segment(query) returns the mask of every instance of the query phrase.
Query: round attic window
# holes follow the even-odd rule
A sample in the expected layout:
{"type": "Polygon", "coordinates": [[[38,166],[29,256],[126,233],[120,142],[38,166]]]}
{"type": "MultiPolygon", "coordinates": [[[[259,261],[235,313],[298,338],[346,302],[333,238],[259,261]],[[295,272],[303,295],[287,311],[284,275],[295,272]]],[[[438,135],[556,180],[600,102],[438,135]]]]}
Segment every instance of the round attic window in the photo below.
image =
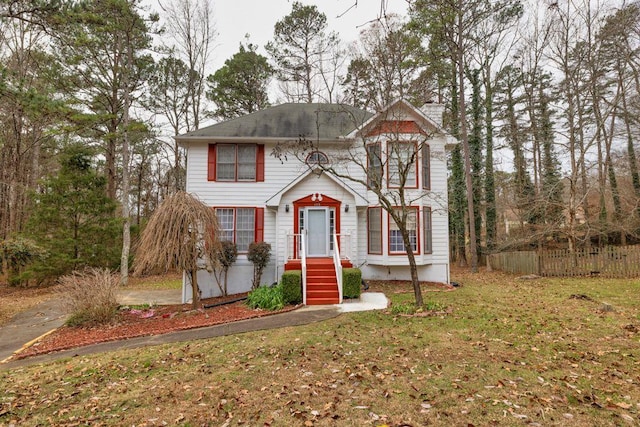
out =
{"type": "Polygon", "coordinates": [[[328,157],[323,153],[319,151],[313,151],[308,155],[306,159],[306,163],[311,166],[319,164],[327,164],[328,162],[328,157]]]}

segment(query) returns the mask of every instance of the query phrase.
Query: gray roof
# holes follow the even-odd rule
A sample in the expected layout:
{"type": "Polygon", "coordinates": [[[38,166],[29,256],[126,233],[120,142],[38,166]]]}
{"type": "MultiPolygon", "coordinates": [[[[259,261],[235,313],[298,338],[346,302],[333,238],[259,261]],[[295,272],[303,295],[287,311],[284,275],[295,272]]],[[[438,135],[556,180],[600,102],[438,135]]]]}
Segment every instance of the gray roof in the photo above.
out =
{"type": "Polygon", "coordinates": [[[191,137],[202,138],[275,138],[290,139],[302,137],[312,140],[316,139],[333,140],[348,134],[371,117],[372,113],[348,105],[312,103],[305,104],[287,103],[261,110],[257,112],[206,127],[178,136],[177,139],[187,139],[191,137]]]}

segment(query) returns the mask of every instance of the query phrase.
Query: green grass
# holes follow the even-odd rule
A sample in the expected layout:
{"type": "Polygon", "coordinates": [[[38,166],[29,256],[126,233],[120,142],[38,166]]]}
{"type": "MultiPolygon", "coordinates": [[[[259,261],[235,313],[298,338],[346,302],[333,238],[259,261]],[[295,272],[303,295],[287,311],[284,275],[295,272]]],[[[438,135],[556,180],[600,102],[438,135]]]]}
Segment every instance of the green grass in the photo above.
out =
{"type": "MultiPolygon", "coordinates": [[[[332,320],[315,324],[72,359],[0,373],[0,424],[34,425],[69,424],[138,425],[257,425],[382,426],[413,425],[538,425],[606,426],[631,425],[639,421],[640,401],[640,281],[588,279],[520,281],[509,275],[494,273],[469,274],[455,271],[453,279],[464,286],[452,292],[435,292],[425,288],[425,301],[448,308],[445,314],[421,317],[398,316],[381,311],[344,314],[332,320]],[[605,301],[615,307],[613,313],[598,310],[605,301]],[[582,293],[591,299],[571,298],[582,293]]],[[[410,288],[402,285],[381,285],[395,304],[411,302],[410,288]]]]}

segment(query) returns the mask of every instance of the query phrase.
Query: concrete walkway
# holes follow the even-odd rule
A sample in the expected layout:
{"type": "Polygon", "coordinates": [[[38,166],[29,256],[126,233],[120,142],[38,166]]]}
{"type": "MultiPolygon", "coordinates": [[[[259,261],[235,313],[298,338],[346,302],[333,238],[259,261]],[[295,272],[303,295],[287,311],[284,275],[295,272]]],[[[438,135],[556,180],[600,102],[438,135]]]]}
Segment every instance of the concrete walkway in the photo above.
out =
{"type": "MultiPolygon", "coordinates": [[[[303,325],[330,319],[336,317],[343,312],[363,311],[387,308],[388,300],[382,293],[362,293],[360,300],[345,300],[345,304],[322,306],[306,306],[290,312],[207,327],[172,332],[164,334],[96,344],[19,360],[8,360],[14,353],[31,344],[33,340],[62,325],[66,317],[62,309],[62,302],[58,300],[50,300],[18,315],[8,324],[0,328],[0,371],[66,358],[140,347],[202,339],[262,330],[303,325]]],[[[163,291],[123,291],[119,299],[121,304],[135,305],[156,303],[175,304],[175,296],[171,292],[163,291]]],[[[178,290],[178,304],[180,295],[178,290]]]]}
{"type": "Polygon", "coordinates": [[[14,353],[29,345],[35,340],[44,334],[53,330],[63,325],[67,316],[63,306],[62,300],[58,298],[53,298],[43,302],[32,308],[14,316],[11,321],[0,328],[0,363],[6,359],[11,357],[14,353]]]}
{"type": "Polygon", "coordinates": [[[194,340],[204,339],[255,331],[303,325],[337,317],[340,313],[334,306],[311,306],[288,312],[265,317],[245,320],[219,325],[173,332],[160,335],[134,338],[125,340],[101,343],[53,353],[8,362],[0,365],[0,370],[9,370],[30,365],[49,362],[60,359],[135,348],[194,340]]]}

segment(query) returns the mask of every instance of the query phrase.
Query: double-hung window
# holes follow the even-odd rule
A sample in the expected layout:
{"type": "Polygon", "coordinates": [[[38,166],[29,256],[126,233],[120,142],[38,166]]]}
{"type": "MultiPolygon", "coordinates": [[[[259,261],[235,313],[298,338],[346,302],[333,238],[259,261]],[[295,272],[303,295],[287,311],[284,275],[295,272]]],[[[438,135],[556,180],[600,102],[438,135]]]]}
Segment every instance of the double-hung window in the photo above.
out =
{"type": "Polygon", "coordinates": [[[368,227],[368,253],[373,254],[382,254],[382,207],[374,207],[368,209],[367,225],[368,227]]]}
{"type": "Polygon", "coordinates": [[[246,253],[250,244],[255,241],[261,239],[257,232],[256,227],[259,221],[256,221],[257,208],[216,208],[216,214],[220,229],[220,240],[225,241],[230,241],[235,243],[239,252],[246,253]]]}
{"type": "Polygon", "coordinates": [[[424,250],[422,251],[426,254],[431,254],[433,250],[432,247],[432,212],[430,207],[423,207],[423,223],[424,235],[423,240],[424,240],[423,244],[424,250]]]}
{"type": "Polygon", "coordinates": [[[373,143],[368,145],[367,146],[367,180],[369,188],[378,188],[381,186],[383,170],[382,166],[381,151],[381,143],[373,143]]]}
{"type": "Polygon", "coordinates": [[[256,153],[257,155],[256,145],[252,144],[218,144],[217,163],[216,167],[217,175],[216,179],[219,181],[255,181],[256,177],[256,153]]]}
{"type": "Polygon", "coordinates": [[[235,182],[259,182],[264,181],[264,145],[216,143],[209,145],[208,158],[208,170],[207,177],[208,181],[235,182]]]}
{"type": "Polygon", "coordinates": [[[424,190],[428,190],[431,188],[430,171],[430,146],[425,143],[422,147],[421,152],[422,150],[422,187],[424,190]]]}
{"type": "Polygon", "coordinates": [[[399,187],[403,186],[407,188],[417,188],[417,180],[416,143],[411,141],[392,141],[388,143],[387,150],[388,176],[389,187],[399,187]]]}
{"type": "MultiPolygon", "coordinates": [[[[401,231],[391,216],[389,214],[389,254],[395,254],[406,253],[401,231]]],[[[418,249],[417,224],[417,208],[407,208],[406,226],[409,234],[409,238],[413,253],[417,253],[418,249]]],[[[396,208],[396,212],[401,213],[400,208],[396,208]]]]}

